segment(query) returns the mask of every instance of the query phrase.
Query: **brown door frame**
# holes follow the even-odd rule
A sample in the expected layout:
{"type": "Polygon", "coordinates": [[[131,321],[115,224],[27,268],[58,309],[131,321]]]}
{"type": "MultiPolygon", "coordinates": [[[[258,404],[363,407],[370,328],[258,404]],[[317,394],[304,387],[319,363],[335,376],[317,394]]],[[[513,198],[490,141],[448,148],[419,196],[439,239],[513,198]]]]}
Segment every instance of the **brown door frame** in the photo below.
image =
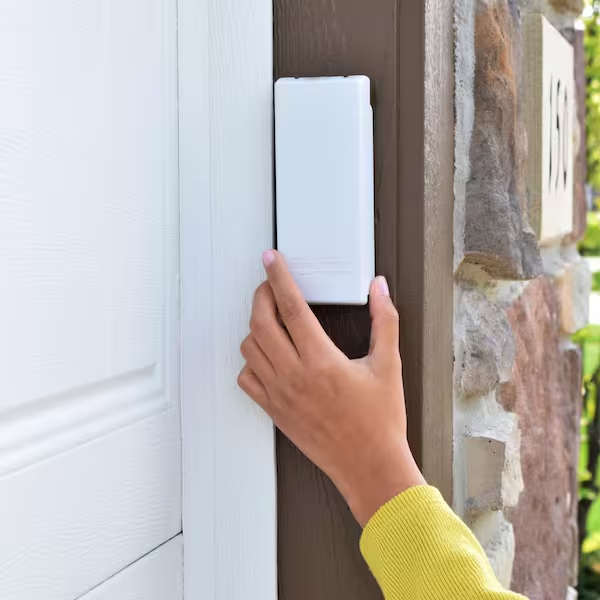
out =
{"type": "MultiPolygon", "coordinates": [[[[454,121],[453,104],[453,4],[451,0],[274,0],[274,76],[278,77],[365,74],[371,78],[375,123],[376,272],[385,275],[401,315],[401,346],[411,447],[429,482],[439,487],[449,501],[452,494],[453,398],[452,394],[453,200],[454,121]]],[[[277,444],[278,488],[278,551],[280,600],[368,600],[381,597],[358,551],[360,529],[331,483],[279,433],[277,444]]],[[[364,356],[368,348],[370,325],[367,307],[318,307],[314,310],[337,345],[350,357],[364,356]]]]}

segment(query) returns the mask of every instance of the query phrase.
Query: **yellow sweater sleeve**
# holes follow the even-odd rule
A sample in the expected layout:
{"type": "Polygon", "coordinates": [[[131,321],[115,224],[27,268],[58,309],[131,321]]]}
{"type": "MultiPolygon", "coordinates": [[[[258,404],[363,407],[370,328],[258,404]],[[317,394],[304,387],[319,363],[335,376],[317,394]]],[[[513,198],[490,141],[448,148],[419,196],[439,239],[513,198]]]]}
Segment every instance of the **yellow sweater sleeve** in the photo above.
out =
{"type": "Polygon", "coordinates": [[[523,596],[506,591],[500,585],[481,546],[468,528],[453,512],[445,502],[437,489],[426,485],[411,488],[393,499],[379,509],[366,525],[360,541],[361,551],[387,600],[524,600],[523,596]]]}

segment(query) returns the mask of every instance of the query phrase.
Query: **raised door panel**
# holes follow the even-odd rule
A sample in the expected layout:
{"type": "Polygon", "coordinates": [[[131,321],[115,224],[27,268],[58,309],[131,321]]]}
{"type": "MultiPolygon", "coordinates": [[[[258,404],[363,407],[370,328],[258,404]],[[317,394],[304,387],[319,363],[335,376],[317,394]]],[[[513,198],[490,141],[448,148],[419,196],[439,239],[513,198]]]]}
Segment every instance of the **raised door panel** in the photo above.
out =
{"type": "Polygon", "coordinates": [[[179,413],[178,209],[176,0],[0,0],[0,332],[0,597],[4,599],[75,598],[181,531],[181,451],[179,413]]]}
{"type": "Polygon", "coordinates": [[[161,546],[83,596],[80,600],[183,600],[183,536],[179,535],[161,546]]]}

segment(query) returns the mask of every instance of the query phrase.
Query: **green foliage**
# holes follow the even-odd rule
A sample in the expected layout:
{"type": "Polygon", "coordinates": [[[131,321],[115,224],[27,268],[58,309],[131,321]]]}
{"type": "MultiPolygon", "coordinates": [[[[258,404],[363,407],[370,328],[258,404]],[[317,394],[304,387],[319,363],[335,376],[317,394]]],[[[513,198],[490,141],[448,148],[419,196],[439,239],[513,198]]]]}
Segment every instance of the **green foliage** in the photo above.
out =
{"type": "Polygon", "coordinates": [[[586,525],[589,532],[590,532],[586,538],[583,545],[583,550],[584,554],[597,553],[600,549],[600,499],[596,498],[591,507],[587,517],[586,525]]]}
{"type": "Polygon", "coordinates": [[[579,250],[582,255],[587,256],[600,256],[600,212],[588,212],[587,217],[587,227],[585,235],[579,244],[579,250]]]}
{"type": "Polygon", "coordinates": [[[587,148],[588,182],[596,189],[600,189],[600,1],[594,0],[594,2],[588,3],[589,9],[583,20],[585,25],[584,43],[586,56],[586,76],[587,80],[586,103],[587,114],[586,119],[587,148]]]}
{"type": "Polygon", "coordinates": [[[600,325],[589,325],[575,334],[574,339],[582,348],[583,356],[584,393],[581,422],[581,435],[580,458],[578,467],[580,523],[585,523],[582,539],[578,590],[580,599],[591,600],[600,600],[600,471],[598,463],[599,425],[598,403],[600,387],[600,325]]]}
{"type": "Polygon", "coordinates": [[[597,553],[600,551],[600,531],[594,531],[586,537],[582,545],[582,551],[584,555],[589,555],[597,553]]]}
{"type": "MultiPolygon", "coordinates": [[[[573,336],[574,342],[581,346],[583,354],[584,377],[584,381],[586,388],[586,402],[584,408],[590,410],[592,405],[595,405],[595,382],[592,378],[593,373],[600,365],[600,325],[594,324],[590,324],[582,329],[573,336]]],[[[583,414],[584,418],[588,415],[583,414]]]]}
{"type": "Polygon", "coordinates": [[[600,600],[600,575],[592,569],[588,567],[583,567],[579,573],[578,600],[600,600]]]}
{"type": "MultiPolygon", "coordinates": [[[[583,350],[584,400],[582,409],[580,458],[578,471],[579,487],[579,513],[580,523],[585,523],[581,553],[578,590],[579,600],[600,600],[600,481],[598,459],[598,447],[600,443],[600,419],[598,403],[600,396],[600,326],[590,324],[574,337],[583,350]]],[[[586,8],[583,19],[585,27],[584,42],[586,61],[586,125],[588,181],[595,190],[600,190],[600,0],[586,0],[586,8]]],[[[600,256],[600,213],[588,213],[588,229],[580,245],[580,253],[590,256],[600,256]]],[[[600,290],[600,273],[593,273],[593,290],[600,290]]]]}

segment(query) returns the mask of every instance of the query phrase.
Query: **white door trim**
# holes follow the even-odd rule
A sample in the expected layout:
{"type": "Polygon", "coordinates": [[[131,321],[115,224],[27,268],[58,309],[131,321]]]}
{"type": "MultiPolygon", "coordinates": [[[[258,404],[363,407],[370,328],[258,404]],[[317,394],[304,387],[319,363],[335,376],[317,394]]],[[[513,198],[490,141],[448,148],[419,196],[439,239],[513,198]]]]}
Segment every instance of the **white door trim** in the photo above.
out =
{"type": "Polygon", "coordinates": [[[242,365],[238,344],[246,334],[253,290],[263,277],[260,261],[261,251],[273,244],[272,31],[272,0],[178,0],[180,201],[181,207],[183,487],[184,579],[186,600],[276,600],[276,485],[273,425],[236,386],[237,374],[242,365]]]}

